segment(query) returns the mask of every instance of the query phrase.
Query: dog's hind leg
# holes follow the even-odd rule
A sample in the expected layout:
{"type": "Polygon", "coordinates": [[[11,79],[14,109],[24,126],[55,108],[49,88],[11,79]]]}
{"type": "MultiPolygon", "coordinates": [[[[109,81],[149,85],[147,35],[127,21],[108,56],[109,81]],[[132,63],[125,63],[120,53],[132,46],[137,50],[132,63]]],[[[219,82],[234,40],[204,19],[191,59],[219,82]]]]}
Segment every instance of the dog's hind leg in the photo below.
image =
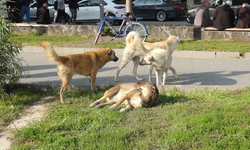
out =
{"type": "Polygon", "coordinates": [[[67,79],[61,79],[61,83],[60,96],[61,103],[64,103],[64,93],[68,86],[69,86],[72,76],[71,77],[67,77],[67,79]]]}
{"type": "Polygon", "coordinates": [[[110,98],[117,93],[120,89],[120,85],[117,85],[111,88],[105,92],[103,97],[90,104],[90,107],[93,107],[100,103],[101,101],[107,98],[109,99],[110,98]]]}
{"type": "Polygon", "coordinates": [[[117,107],[126,100],[130,100],[133,96],[137,94],[138,95],[139,95],[143,92],[140,91],[142,90],[136,89],[134,90],[133,90],[125,94],[119,99],[118,99],[116,103],[109,107],[109,109],[115,109],[117,107]]]}
{"type": "Polygon", "coordinates": [[[177,74],[175,70],[171,65],[169,69],[173,72],[173,73],[176,79],[178,79],[178,78],[177,74]]]}
{"type": "Polygon", "coordinates": [[[109,104],[113,104],[117,102],[113,99],[111,100],[107,101],[109,102],[99,104],[94,107],[97,109],[103,107],[109,104]]]}
{"type": "Polygon", "coordinates": [[[114,82],[118,82],[118,76],[120,72],[131,60],[132,59],[123,59],[120,65],[117,70],[114,80],[116,81],[114,82]]]}
{"type": "Polygon", "coordinates": [[[140,58],[141,57],[137,56],[132,59],[134,64],[133,73],[137,80],[140,81],[143,79],[141,78],[139,78],[137,73],[137,69],[139,64],[140,58]]]}

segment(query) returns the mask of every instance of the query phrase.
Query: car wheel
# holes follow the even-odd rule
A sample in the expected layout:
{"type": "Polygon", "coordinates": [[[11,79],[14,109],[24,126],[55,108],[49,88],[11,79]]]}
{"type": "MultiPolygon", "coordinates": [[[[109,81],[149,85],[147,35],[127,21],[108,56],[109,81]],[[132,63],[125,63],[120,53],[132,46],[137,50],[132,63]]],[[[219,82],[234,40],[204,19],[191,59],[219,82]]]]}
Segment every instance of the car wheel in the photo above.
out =
{"type": "Polygon", "coordinates": [[[166,12],[161,10],[160,12],[159,10],[156,14],[156,20],[161,21],[165,21],[167,18],[167,13],[166,12]]]}

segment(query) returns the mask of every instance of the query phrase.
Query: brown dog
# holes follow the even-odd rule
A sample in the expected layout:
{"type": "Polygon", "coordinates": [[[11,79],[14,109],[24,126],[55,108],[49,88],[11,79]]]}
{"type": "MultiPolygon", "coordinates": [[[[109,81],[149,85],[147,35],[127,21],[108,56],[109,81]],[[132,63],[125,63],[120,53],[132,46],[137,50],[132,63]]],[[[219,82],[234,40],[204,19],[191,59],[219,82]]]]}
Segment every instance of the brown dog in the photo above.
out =
{"type": "Polygon", "coordinates": [[[97,71],[98,73],[99,68],[103,67],[107,62],[112,61],[116,61],[119,59],[118,58],[113,50],[109,48],[98,49],[93,51],[87,52],[83,54],[76,54],[65,56],[59,56],[54,50],[53,46],[48,42],[40,42],[39,44],[45,49],[47,57],[49,58],[49,60],[58,62],[57,71],[59,77],[61,81],[60,99],[62,103],[64,103],[63,96],[64,93],[66,89],[69,85],[71,81],[72,77],[74,73],[75,72],[81,75],[88,76],[90,76],[91,82],[91,91],[94,92],[94,88],[96,79],[97,71]]]}
{"type": "Polygon", "coordinates": [[[158,97],[159,93],[158,89],[155,84],[154,84],[150,82],[145,82],[147,83],[129,83],[119,84],[111,88],[105,92],[103,97],[91,104],[89,105],[92,107],[99,108],[104,106],[108,104],[114,104],[108,109],[114,109],[120,105],[122,103],[126,105],[126,107],[121,109],[120,112],[124,112],[137,107],[148,107],[152,106],[158,97]],[[99,103],[106,98],[108,102],[99,104],[99,103]]]}

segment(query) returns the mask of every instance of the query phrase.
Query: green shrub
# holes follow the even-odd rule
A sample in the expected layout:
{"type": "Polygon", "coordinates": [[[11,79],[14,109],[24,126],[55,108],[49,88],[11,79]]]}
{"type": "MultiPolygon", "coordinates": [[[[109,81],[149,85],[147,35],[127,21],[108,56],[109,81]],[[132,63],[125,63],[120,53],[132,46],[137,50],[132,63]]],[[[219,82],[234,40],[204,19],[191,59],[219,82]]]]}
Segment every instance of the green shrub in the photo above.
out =
{"type": "MultiPolygon", "coordinates": [[[[3,100],[5,95],[6,97],[6,89],[7,87],[11,87],[15,84],[16,84],[20,77],[22,73],[22,66],[18,57],[20,50],[22,50],[22,46],[12,41],[10,37],[12,33],[11,26],[13,26],[13,24],[9,23],[8,19],[7,21],[4,15],[3,14],[0,18],[0,66],[0,96],[3,100]]],[[[4,5],[0,4],[2,8],[2,6],[4,5]]]]}
{"type": "Polygon", "coordinates": [[[111,28],[110,28],[106,26],[105,26],[102,33],[102,36],[114,36],[114,34],[111,28]]]}

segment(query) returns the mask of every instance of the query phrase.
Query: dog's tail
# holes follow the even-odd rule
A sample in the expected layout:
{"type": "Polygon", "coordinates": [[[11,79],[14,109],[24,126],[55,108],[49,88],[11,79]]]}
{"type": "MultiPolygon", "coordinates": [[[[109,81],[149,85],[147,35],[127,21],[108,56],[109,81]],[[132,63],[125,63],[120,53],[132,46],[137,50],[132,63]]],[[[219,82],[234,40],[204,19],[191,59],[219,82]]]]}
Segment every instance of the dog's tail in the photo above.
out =
{"type": "Polygon", "coordinates": [[[59,62],[61,58],[62,57],[58,55],[55,51],[51,43],[43,41],[38,43],[45,49],[46,54],[50,61],[54,61],[59,62]]]}
{"type": "Polygon", "coordinates": [[[129,33],[126,38],[126,42],[127,46],[128,44],[137,43],[141,43],[141,39],[139,33],[135,32],[136,31],[133,31],[129,32],[129,33]]]}

